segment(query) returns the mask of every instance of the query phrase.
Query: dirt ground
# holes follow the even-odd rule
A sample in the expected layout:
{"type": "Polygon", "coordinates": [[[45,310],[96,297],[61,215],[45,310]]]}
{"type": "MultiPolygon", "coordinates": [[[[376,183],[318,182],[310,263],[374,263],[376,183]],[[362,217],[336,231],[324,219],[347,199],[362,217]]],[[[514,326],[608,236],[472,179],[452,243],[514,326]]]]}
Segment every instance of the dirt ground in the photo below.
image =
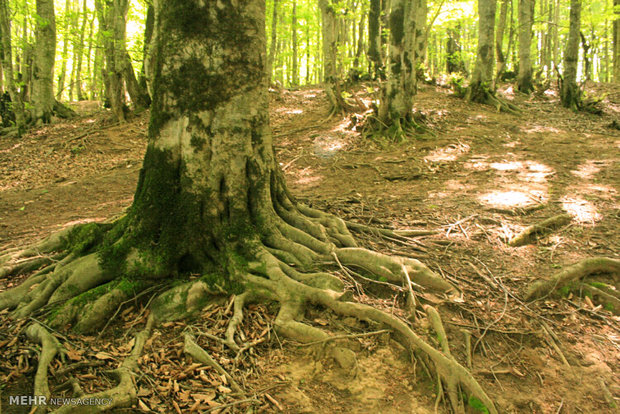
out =
{"type": "MultiPolygon", "coordinates": [[[[620,213],[618,201],[620,132],[610,124],[620,121],[620,87],[589,85],[590,95],[606,94],[603,116],[573,113],[561,107],[553,90],[531,98],[516,94],[507,86],[501,92],[523,110],[517,114],[497,113],[490,107],[467,103],[452,96],[450,90],[424,85],[416,99],[416,109],[428,119],[427,129],[405,143],[368,142],[355,131],[354,116],[326,118],[327,102],[320,88],[272,92],[272,124],[278,158],[293,194],[301,201],[353,221],[384,227],[434,231],[404,243],[382,239],[372,234],[357,234],[364,245],[380,251],[418,258],[462,289],[462,298],[422,297],[440,310],[455,358],[466,366],[465,337],[472,338],[471,370],[504,413],[612,413],[620,402],[620,318],[602,306],[574,292],[529,303],[521,301],[528,285],[586,257],[620,257],[620,213]],[[506,242],[525,227],[564,212],[572,217],[571,223],[523,247],[509,247],[506,242]]],[[[320,351],[278,338],[271,329],[275,308],[252,305],[241,332],[257,344],[240,359],[201,333],[223,334],[230,314],[230,301],[207,308],[197,320],[172,322],[157,329],[140,361],[144,374],[138,381],[140,406],[122,412],[247,412],[251,405],[258,412],[317,413],[414,413],[447,412],[446,403],[436,400],[437,389],[422,367],[414,365],[406,351],[384,334],[360,336],[381,328],[353,320],[337,318],[318,308],[306,314],[306,322],[350,337],[346,345],[357,352],[357,364],[346,369],[320,356],[320,351]],[[189,328],[249,392],[246,396],[235,395],[224,377],[183,357],[181,334],[189,328]]],[[[130,205],[146,143],[147,113],[118,126],[94,101],[77,104],[80,119],[48,125],[19,139],[0,137],[0,249],[26,245],[71,224],[112,219],[130,205]]],[[[110,327],[98,337],[62,335],[70,362],[86,362],[74,373],[87,393],[112,386],[114,382],[93,373],[117,365],[130,350],[130,334],[140,329],[146,318],[145,304],[137,300],[112,315],[110,327]]],[[[8,320],[3,313],[0,334],[0,389],[3,412],[28,412],[30,408],[6,406],[7,395],[30,393],[37,359],[28,341],[15,339],[24,325],[8,320]]],[[[357,298],[403,317],[404,289],[352,279],[334,268],[357,298]]],[[[416,332],[438,346],[424,319],[413,325],[416,332]]],[[[0,279],[0,290],[20,283],[18,279],[0,279]]],[[[370,102],[369,86],[360,87],[360,97],[370,102]]],[[[51,382],[54,391],[65,377],[60,375],[51,382]]],[[[52,373],[63,370],[60,360],[51,366],[52,373]]],[[[598,278],[619,288],[617,279],[598,278]]]]}

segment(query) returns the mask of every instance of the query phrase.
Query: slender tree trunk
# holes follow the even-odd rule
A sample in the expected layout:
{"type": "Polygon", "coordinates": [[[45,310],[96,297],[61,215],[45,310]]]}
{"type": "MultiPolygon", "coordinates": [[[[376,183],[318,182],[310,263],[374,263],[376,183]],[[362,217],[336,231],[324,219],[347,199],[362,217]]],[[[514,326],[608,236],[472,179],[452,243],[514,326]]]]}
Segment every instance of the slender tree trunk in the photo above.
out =
{"type": "Polygon", "coordinates": [[[461,73],[465,74],[466,72],[465,64],[462,57],[462,51],[460,37],[461,25],[458,21],[455,29],[449,28],[447,30],[448,38],[446,42],[446,69],[448,73],[461,73]]]}
{"type": "Polygon", "coordinates": [[[333,113],[346,109],[347,105],[344,101],[341,93],[339,76],[337,64],[338,48],[338,23],[333,6],[330,0],[319,0],[319,7],[321,11],[322,19],[323,62],[324,80],[325,91],[331,105],[331,112],[333,113]]]}
{"type": "Polygon", "coordinates": [[[422,79],[424,74],[424,66],[426,59],[428,38],[428,31],[427,29],[428,25],[427,21],[428,15],[428,9],[427,0],[415,0],[415,9],[413,12],[415,16],[415,53],[414,58],[417,72],[417,79],[422,79]]]}
{"type": "Polygon", "coordinates": [[[584,69],[585,80],[592,80],[592,60],[590,54],[591,44],[587,40],[585,36],[581,30],[579,34],[580,35],[581,43],[583,51],[584,69]]]}
{"type": "Polygon", "coordinates": [[[613,23],[613,75],[614,83],[620,83],[620,0],[614,0],[614,11],[616,18],[613,23]]]}
{"type": "Polygon", "coordinates": [[[557,69],[560,62],[560,51],[559,28],[560,4],[560,0],[554,0],[554,11],[553,16],[552,35],[553,39],[552,54],[553,66],[557,69]]]}
{"type": "Polygon", "coordinates": [[[580,32],[581,24],[581,0],[571,0],[569,34],[564,57],[564,68],[563,79],[561,85],[560,94],[562,106],[576,110],[581,107],[581,92],[576,82],[579,53],[580,32]]]}
{"type": "Polygon", "coordinates": [[[495,43],[495,50],[497,62],[496,79],[499,80],[505,70],[505,56],[503,52],[503,46],[504,34],[506,26],[507,15],[508,9],[508,3],[512,0],[501,0],[500,12],[496,34],[495,43]]]}
{"type": "Polygon", "coordinates": [[[84,42],[87,24],[89,20],[88,13],[88,9],[87,0],[84,0],[82,8],[82,23],[80,31],[80,36],[77,51],[76,81],[76,85],[77,97],[78,101],[84,100],[82,80],[82,70],[84,51],[84,42]]]}
{"type": "Polygon", "coordinates": [[[55,100],[53,88],[54,82],[53,78],[56,46],[56,27],[53,0],[37,0],[36,5],[36,11],[38,16],[36,30],[36,53],[34,61],[32,101],[33,105],[33,121],[38,122],[48,123],[51,121],[55,100]]]}
{"type": "Polygon", "coordinates": [[[292,42],[292,86],[299,86],[299,76],[298,59],[297,24],[297,1],[293,0],[292,20],[291,24],[292,42]]]}
{"type": "Polygon", "coordinates": [[[370,7],[368,17],[368,37],[369,35],[368,43],[369,45],[367,54],[369,62],[372,66],[371,73],[374,80],[382,77],[381,73],[383,72],[382,68],[381,49],[381,9],[382,11],[381,0],[370,0],[370,7]]]}
{"type": "Polygon", "coordinates": [[[478,0],[478,7],[479,21],[478,36],[477,57],[470,83],[466,93],[466,100],[488,103],[489,94],[493,94],[492,88],[493,84],[494,64],[494,50],[493,46],[494,40],[494,31],[496,8],[496,0],[478,0]]]}
{"type": "Polygon", "coordinates": [[[310,25],[306,23],[306,78],[305,83],[310,85],[312,79],[311,72],[311,46],[310,25]]]}
{"type": "Polygon", "coordinates": [[[0,23],[1,49],[2,65],[6,87],[10,96],[12,104],[12,111],[15,117],[15,122],[18,129],[18,135],[23,134],[26,124],[26,116],[22,99],[16,88],[13,68],[10,13],[8,0],[0,0],[0,23]]]}
{"type": "Polygon", "coordinates": [[[267,58],[266,71],[270,84],[273,77],[273,68],[276,56],[277,40],[278,11],[278,6],[279,0],[273,0],[273,6],[271,26],[271,38],[268,59],[267,58]]]}
{"type": "Polygon", "coordinates": [[[151,94],[150,81],[152,75],[151,70],[152,63],[151,60],[151,52],[155,19],[153,4],[148,5],[145,24],[144,41],[142,65],[139,77],[139,85],[142,90],[147,91],[151,94]]]}
{"type": "Polygon", "coordinates": [[[71,0],[66,0],[63,19],[63,47],[61,55],[62,62],[61,60],[60,72],[58,77],[58,81],[56,95],[56,99],[59,99],[64,91],[65,85],[68,56],[70,37],[70,27],[71,5],[71,0]]]}
{"type": "Polygon", "coordinates": [[[534,89],[532,75],[531,48],[534,0],[519,0],[518,8],[519,12],[519,67],[517,81],[518,90],[525,93],[531,93],[534,89]]]}

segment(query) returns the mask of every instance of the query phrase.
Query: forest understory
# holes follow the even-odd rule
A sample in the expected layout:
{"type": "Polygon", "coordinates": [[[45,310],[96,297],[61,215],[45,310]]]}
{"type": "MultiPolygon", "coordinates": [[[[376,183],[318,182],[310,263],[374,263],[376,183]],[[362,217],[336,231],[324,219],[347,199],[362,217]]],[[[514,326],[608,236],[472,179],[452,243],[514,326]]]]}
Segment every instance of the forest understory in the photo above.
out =
{"type": "MultiPolygon", "coordinates": [[[[361,114],[328,117],[329,105],[321,88],[271,91],[271,118],[277,155],[291,192],[302,202],[347,220],[361,245],[382,253],[419,259],[463,291],[455,296],[416,293],[416,300],[439,310],[452,356],[471,371],[502,413],[615,413],[620,400],[620,308],[604,294],[605,288],[617,293],[620,273],[600,273],[532,302],[524,301],[533,282],[561,273],[585,259],[603,257],[618,260],[620,217],[618,206],[620,87],[591,83],[590,96],[606,95],[601,116],[562,109],[554,90],[529,98],[502,87],[503,97],[521,109],[517,114],[497,113],[492,107],[468,103],[452,96],[447,89],[425,85],[416,98],[415,110],[427,120],[425,131],[400,144],[367,140],[354,130],[361,114]],[[368,232],[361,225],[407,232],[368,232]],[[541,230],[528,227],[543,223],[550,225],[541,230]]],[[[230,319],[235,315],[234,296],[205,308],[195,319],[169,322],[154,328],[138,360],[137,407],[115,412],[247,412],[251,406],[258,412],[401,413],[449,412],[450,404],[424,366],[412,363],[411,355],[381,326],[337,316],[322,308],[309,309],[303,322],[332,332],[333,340],[356,354],[322,355],[323,344],[302,345],[276,335],[273,328],[277,307],[249,304],[237,334],[248,347],[235,353],[222,344],[230,319]],[[189,349],[194,342],[207,351],[218,364],[199,362],[189,349]]],[[[73,108],[82,116],[34,130],[23,137],[0,139],[0,251],[28,246],[54,232],[78,223],[101,222],[120,216],[131,203],[146,144],[147,112],[120,126],[94,102],[82,102],[73,108]]],[[[86,395],[112,388],[116,382],[104,374],[124,362],[148,320],[148,303],[158,291],[148,291],[123,303],[96,337],[50,331],[64,349],[63,358],[51,361],[48,378],[53,396],[72,395],[77,383],[86,395]]],[[[7,405],[7,395],[32,395],[39,357],[24,328],[33,320],[44,322],[44,313],[22,321],[10,320],[5,310],[0,315],[0,385],[2,413],[29,412],[30,408],[7,405]]],[[[380,308],[410,324],[415,332],[439,349],[447,345],[424,314],[413,323],[407,319],[409,290],[363,276],[363,271],[343,265],[328,269],[339,277],[357,301],[380,308]]],[[[0,291],[18,285],[28,274],[8,278],[0,274],[0,291]]],[[[355,94],[369,103],[368,84],[355,94]]],[[[481,412],[471,399],[466,412],[481,412]]]]}

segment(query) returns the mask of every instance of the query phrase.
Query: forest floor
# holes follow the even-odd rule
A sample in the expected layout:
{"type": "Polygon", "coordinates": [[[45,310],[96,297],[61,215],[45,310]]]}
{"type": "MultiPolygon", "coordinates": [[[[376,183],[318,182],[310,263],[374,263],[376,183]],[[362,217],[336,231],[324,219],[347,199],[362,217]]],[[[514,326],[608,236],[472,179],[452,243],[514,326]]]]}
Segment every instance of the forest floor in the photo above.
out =
{"type": "MultiPolygon", "coordinates": [[[[291,190],[301,201],[351,220],[382,227],[436,231],[401,244],[369,234],[358,234],[362,244],[383,252],[417,257],[463,290],[462,300],[421,295],[440,310],[455,357],[466,365],[465,331],[470,335],[473,351],[471,370],[504,413],[611,413],[609,392],[620,405],[620,318],[586,297],[571,293],[526,304],[521,300],[528,285],[584,258],[596,256],[620,257],[618,186],[620,182],[620,132],[610,124],[620,121],[620,87],[592,85],[590,94],[606,94],[603,117],[561,109],[554,91],[531,98],[502,90],[523,111],[513,116],[454,98],[449,90],[424,85],[416,99],[416,108],[429,119],[428,131],[403,143],[370,142],[351,129],[353,116],[327,118],[327,101],[319,87],[272,93],[272,124],[278,157],[291,190]],[[561,213],[569,213],[572,222],[523,247],[510,247],[505,242],[525,227],[561,213]]],[[[383,335],[350,338],[347,345],[357,351],[357,367],[347,371],[315,355],[317,351],[277,337],[271,329],[276,310],[268,306],[251,305],[242,326],[242,336],[259,343],[239,359],[200,332],[222,335],[231,314],[229,301],[208,307],[195,321],[170,322],[158,328],[140,357],[139,407],[118,412],[245,412],[253,404],[259,412],[390,413],[428,413],[436,411],[436,386],[397,344],[383,335]],[[248,391],[244,397],[232,392],[225,378],[184,356],[180,334],[190,328],[199,341],[248,391]]],[[[76,108],[82,116],[33,131],[21,139],[0,137],[0,248],[26,245],[71,224],[106,220],[121,214],[131,203],[146,143],[147,112],[120,126],[94,102],[82,102],[76,108]]],[[[87,393],[108,388],[113,381],[95,373],[117,365],[131,348],[130,338],[146,321],[145,300],[127,303],[98,336],[59,335],[67,351],[67,361],[51,364],[51,389],[54,396],[64,395],[58,385],[74,375],[87,393]]],[[[8,320],[5,312],[0,315],[0,394],[3,413],[30,412],[28,407],[7,406],[8,395],[31,395],[37,358],[28,342],[17,337],[25,324],[8,320]]],[[[400,315],[405,296],[403,290],[340,275],[359,299],[400,315]]],[[[306,314],[306,322],[349,335],[380,329],[317,309],[306,314]]],[[[413,329],[437,347],[427,325],[421,319],[413,329]]],[[[0,279],[0,290],[19,284],[21,278],[0,279]]],[[[367,87],[359,89],[361,99],[369,99],[367,87]]],[[[442,401],[439,412],[448,410],[442,401]]]]}

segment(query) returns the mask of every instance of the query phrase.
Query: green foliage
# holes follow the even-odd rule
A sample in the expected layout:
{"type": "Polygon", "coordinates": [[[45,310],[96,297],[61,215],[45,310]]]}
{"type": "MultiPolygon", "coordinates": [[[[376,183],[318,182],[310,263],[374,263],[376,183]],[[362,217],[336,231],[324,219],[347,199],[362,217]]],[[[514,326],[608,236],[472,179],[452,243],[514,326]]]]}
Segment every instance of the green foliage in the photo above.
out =
{"type": "Polygon", "coordinates": [[[485,414],[489,414],[489,410],[488,409],[479,399],[472,395],[473,396],[470,396],[467,402],[469,406],[479,412],[481,412],[485,414]]]}

